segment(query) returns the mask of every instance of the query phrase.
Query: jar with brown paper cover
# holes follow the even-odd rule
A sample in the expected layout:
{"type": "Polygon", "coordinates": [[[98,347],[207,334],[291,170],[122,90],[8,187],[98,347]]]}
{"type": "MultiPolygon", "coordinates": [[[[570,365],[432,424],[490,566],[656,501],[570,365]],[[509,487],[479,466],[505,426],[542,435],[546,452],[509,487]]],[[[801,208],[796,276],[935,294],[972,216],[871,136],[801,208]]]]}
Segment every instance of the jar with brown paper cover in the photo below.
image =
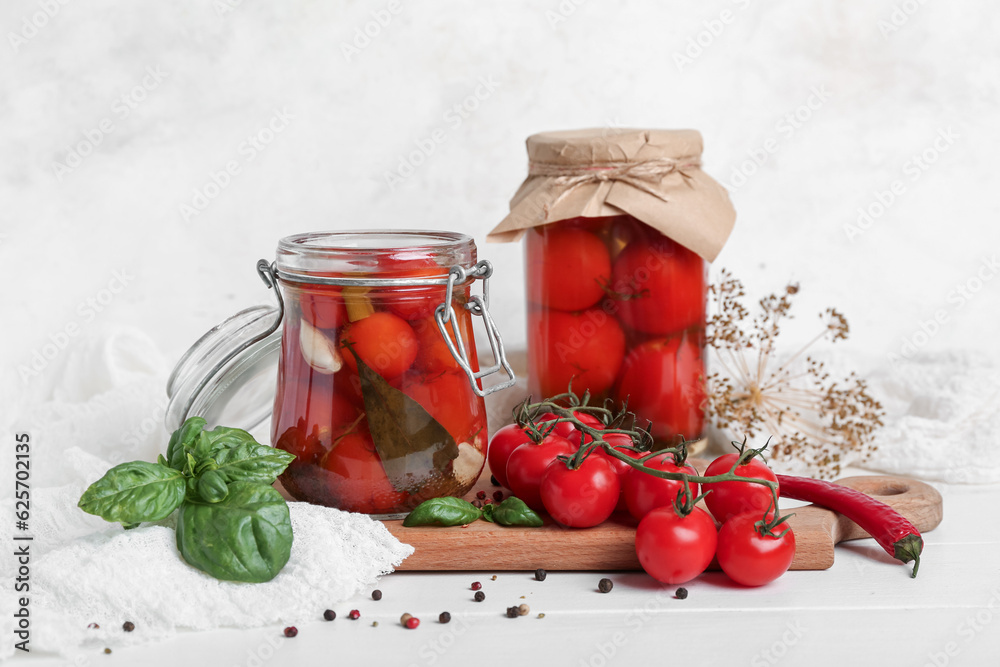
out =
{"type": "Polygon", "coordinates": [[[702,136],[695,130],[593,129],[536,134],[528,138],[529,174],[511,202],[511,213],[490,233],[489,241],[524,240],[525,256],[529,391],[538,399],[571,390],[579,395],[588,390],[597,403],[608,397],[628,406],[642,423],[651,422],[653,436],[663,444],[674,444],[680,439],[701,442],[704,432],[707,263],[717,256],[733,227],[735,214],[725,189],[701,170],[702,136]]]}

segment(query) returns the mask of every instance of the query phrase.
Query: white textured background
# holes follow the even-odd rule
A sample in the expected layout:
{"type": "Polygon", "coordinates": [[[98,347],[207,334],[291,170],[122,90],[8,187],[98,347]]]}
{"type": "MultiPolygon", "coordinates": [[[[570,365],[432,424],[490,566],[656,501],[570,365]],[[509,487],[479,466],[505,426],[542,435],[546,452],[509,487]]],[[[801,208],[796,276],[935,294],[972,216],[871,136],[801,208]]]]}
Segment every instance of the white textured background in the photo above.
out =
{"type": "Polygon", "coordinates": [[[382,226],[445,228],[472,233],[501,276],[493,306],[512,347],[524,343],[520,247],[484,244],[525,172],[524,137],[535,131],[586,126],[695,127],[705,135],[705,169],[727,185],[740,184],[737,172],[753,152],[769,147],[765,163],[731,192],[739,214],[736,231],[714,267],[729,267],[758,295],[799,279],[803,320],[829,304],[845,310],[853,325],[852,347],[881,362],[915,336],[924,349],[994,348],[1000,311],[1000,280],[975,283],[976,271],[998,249],[996,153],[999,138],[1000,12],[992,2],[860,0],[662,2],[408,2],[393,16],[385,2],[190,0],[155,2],[5,0],[0,9],[0,259],[5,270],[2,289],[4,386],[24,402],[45,400],[57,362],[22,383],[18,370],[68,325],[89,336],[118,325],[136,325],[155,341],[169,364],[208,327],[237,310],[269,299],[253,268],[284,234],[314,230],[382,226]],[[868,229],[851,237],[846,229],[898,178],[902,193],[868,229]],[[196,216],[182,211],[230,160],[241,170],[196,216]],[[443,139],[410,175],[391,188],[385,178],[437,130],[443,139]],[[251,156],[244,141],[269,124],[277,110],[292,117],[271,143],[251,156]],[[135,277],[98,312],[86,300],[100,298],[117,270],[135,277]],[[938,310],[947,320],[930,337],[918,332],[938,310]],[[373,35],[352,54],[344,50],[366,26],[373,35]],[[955,289],[971,280],[978,292],[966,303],[955,289]],[[914,172],[913,156],[926,151],[935,162],[914,172]],[[464,103],[478,107],[463,118],[450,109],[464,103]],[[951,131],[951,143],[934,145],[938,133],[951,131]],[[162,74],[142,88],[148,68],[162,74]],[[804,122],[782,120],[797,111],[804,122]]]}

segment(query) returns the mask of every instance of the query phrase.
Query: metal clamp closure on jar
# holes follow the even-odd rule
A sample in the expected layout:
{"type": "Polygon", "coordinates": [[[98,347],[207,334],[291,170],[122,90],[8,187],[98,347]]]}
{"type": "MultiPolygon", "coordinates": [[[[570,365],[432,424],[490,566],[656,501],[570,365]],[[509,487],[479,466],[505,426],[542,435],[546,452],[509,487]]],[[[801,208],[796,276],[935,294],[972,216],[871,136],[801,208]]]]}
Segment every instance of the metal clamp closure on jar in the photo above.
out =
{"type": "Polygon", "coordinates": [[[372,288],[446,286],[445,300],[435,309],[435,320],[452,356],[467,376],[474,392],[481,397],[512,386],[517,380],[507,358],[500,333],[489,311],[489,279],[493,271],[491,263],[486,260],[481,260],[471,267],[451,266],[446,277],[394,278],[384,278],[341,276],[319,276],[279,270],[275,263],[262,259],[257,262],[257,272],[267,287],[274,290],[278,306],[278,314],[271,328],[235,352],[233,356],[277,330],[281,323],[284,313],[284,302],[277,285],[279,280],[287,282],[336,286],[352,286],[372,288]],[[471,295],[464,307],[474,315],[482,317],[493,355],[493,364],[477,372],[473,370],[465,350],[465,345],[458,327],[452,300],[455,285],[471,280],[483,280],[483,295],[471,295]],[[502,371],[507,375],[507,380],[482,389],[478,380],[502,371]]]}

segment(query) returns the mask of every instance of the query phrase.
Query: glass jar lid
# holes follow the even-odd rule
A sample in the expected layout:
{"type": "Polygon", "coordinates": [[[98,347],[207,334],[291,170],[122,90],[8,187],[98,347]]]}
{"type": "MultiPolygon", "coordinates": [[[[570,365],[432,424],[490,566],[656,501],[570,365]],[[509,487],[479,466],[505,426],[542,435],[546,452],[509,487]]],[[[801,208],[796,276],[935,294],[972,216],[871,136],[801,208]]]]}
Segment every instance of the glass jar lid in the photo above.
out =
{"type": "Polygon", "coordinates": [[[404,286],[415,283],[412,279],[406,280],[407,273],[394,272],[386,259],[413,261],[428,260],[427,265],[440,265],[440,275],[421,274],[420,284],[446,284],[450,268],[455,266],[470,267],[477,261],[475,241],[467,235],[452,232],[397,230],[368,230],[300,234],[282,238],[278,245],[275,267],[278,278],[282,281],[330,284],[356,284],[360,281],[369,286],[404,286]]]}
{"type": "Polygon", "coordinates": [[[206,419],[210,428],[219,424],[246,429],[263,442],[269,441],[269,427],[275,392],[281,333],[279,325],[280,309],[274,306],[255,306],[239,312],[204,334],[178,361],[168,381],[167,393],[170,398],[164,422],[169,432],[175,430],[190,416],[200,416],[206,419]]]}

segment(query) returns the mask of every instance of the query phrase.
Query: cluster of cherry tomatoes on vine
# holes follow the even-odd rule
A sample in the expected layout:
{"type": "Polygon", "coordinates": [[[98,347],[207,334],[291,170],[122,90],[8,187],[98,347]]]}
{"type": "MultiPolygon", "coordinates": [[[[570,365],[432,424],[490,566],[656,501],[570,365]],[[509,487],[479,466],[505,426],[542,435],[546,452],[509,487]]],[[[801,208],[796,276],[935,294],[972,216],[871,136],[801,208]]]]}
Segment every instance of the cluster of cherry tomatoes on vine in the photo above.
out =
{"type": "Polygon", "coordinates": [[[706,570],[714,558],[730,578],[743,585],[758,586],[772,581],[789,569],[795,553],[794,534],[776,510],[778,484],[776,476],[758,456],[761,450],[745,449],[716,458],[701,475],[686,460],[686,445],[652,452],[653,440],[647,429],[624,428],[625,411],[616,416],[606,409],[585,406],[566,409],[553,400],[517,408],[518,422],[497,430],[488,447],[488,462],[496,480],[533,509],[547,512],[557,523],[570,528],[589,528],[605,522],[617,511],[637,520],[636,553],[644,570],[662,583],[679,584],[692,580],[706,570]],[[707,510],[695,505],[703,497],[707,510]]]}

